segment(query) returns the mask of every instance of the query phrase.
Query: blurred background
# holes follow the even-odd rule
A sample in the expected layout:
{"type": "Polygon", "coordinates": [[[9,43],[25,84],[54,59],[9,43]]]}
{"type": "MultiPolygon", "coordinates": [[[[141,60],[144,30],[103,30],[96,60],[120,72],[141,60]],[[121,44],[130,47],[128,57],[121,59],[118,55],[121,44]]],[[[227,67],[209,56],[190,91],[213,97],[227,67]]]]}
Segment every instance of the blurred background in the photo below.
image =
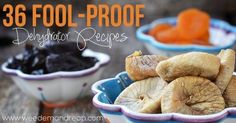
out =
{"type": "MultiPolygon", "coordinates": [[[[142,12],[145,14],[145,18],[141,20],[142,24],[150,23],[154,20],[163,17],[176,16],[181,11],[187,8],[193,7],[198,8],[209,13],[213,18],[223,19],[233,25],[236,25],[236,15],[235,17],[236,9],[236,0],[219,0],[217,1],[207,0],[158,0],[153,1],[141,0],[127,1],[105,0],[97,0],[99,1],[91,0],[73,0],[69,1],[65,0],[39,1],[29,1],[23,0],[19,1],[15,0],[10,0],[6,1],[0,1],[1,6],[7,3],[14,5],[22,3],[26,5],[27,9],[27,26],[23,27],[30,31],[32,30],[31,23],[31,5],[36,3],[45,4],[50,4],[55,5],[60,3],[67,4],[73,4],[73,9],[74,13],[81,12],[86,12],[86,5],[90,3],[94,4],[103,3],[111,5],[117,3],[122,5],[127,4],[136,4],[141,3],[145,5],[145,10],[144,8],[142,12]]],[[[92,25],[98,32],[103,33],[125,33],[129,40],[121,43],[113,42],[112,48],[105,48],[99,47],[91,43],[88,44],[88,48],[92,49],[96,51],[100,51],[105,52],[111,55],[112,59],[109,67],[107,67],[107,74],[103,74],[103,78],[114,76],[117,73],[124,70],[124,58],[129,54],[136,50],[143,50],[144,53],[147,53],[145,48],[143,47],[141,43],[136,41],[135,32],[137,27],[127,27],[123,26],[119,27],[98,27],[97,21],[95,20],[92,25]],[[115,64],[115,71],[114,69],[115,64]]],[[[22,50],[23,45],[16,46],[16,45],[13,46],[11,41],[16,38],[16,34],[12,29],[13,27],[6,28],[1,26],[0,31],[0,40],[1,50],[0,48],[1,55],[0,59],[1,63],[6,60],[6,58],[15,54],[22,50]],[[15,50],[9,50],[9,48],[13,48],[15,50]]],[[[76,14],[72,19],[80,24],[77,28],[69,28],[65,27],[61,28],[55,27],[50,28],[53,32],[58,30],[64,32],[76,30],[80,30],[86,27],[85,23],[86,19],[78,19],[76,14]]],[[[39,33],[46,33],[45,27],[41,23],[37,23],[42,25],[36,27],[36,31],[39,33]]],[[[3,12],[1,12],[1,19],[5,16],[3,12]]],[[[37,43],[36,41],[32,43],[37,43]]],[[[73,41],[73,35],[72,38],[73,41]]]]}

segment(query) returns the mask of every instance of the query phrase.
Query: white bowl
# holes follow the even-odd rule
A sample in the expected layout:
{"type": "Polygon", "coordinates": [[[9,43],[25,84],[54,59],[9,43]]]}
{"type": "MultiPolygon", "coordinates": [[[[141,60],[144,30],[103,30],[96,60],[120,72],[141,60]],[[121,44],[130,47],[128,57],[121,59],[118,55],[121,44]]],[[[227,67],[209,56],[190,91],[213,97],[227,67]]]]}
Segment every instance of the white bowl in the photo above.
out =
{"type": "Polygon", "coordinates": [[[99,60],[93,67],[83,70],[79,71],[65,72],[61,71],[47,74],[39,75],[34,75],[26,74],[22,72],[19,70],[11,69],[7,68],[7,62],[5,62],[2,66],[2,68],[3,72],[10,76],[18,87],[24,92],[28,94],[33,96],[42,101],[49,106],[56,107],[71,103],[71,102],[75,102],[76,99],[80,98],[89,94],[90,94],[90,88],[92,84],[98,80],[100,76],[104,69],[103,65],[105,65],[110,61],[110,57],[106,54],[101,53],[92,51],[93,50],[86,49],[83,54],[85,56],[91,56],[96,58],[99,60]]]}
{"type": "Polygon", "coordinates": [[[149,30],[157,25],[157,24],[166,23],[173,25],[176,25],[176,18],[174,17],[170,17],[168,18],[164,18],[158,19],[153,22],[150,24],[144,25],[137,29],[136,34],[137,38],[143,43],[144,43],[148,51],[152,54],[161,54],[167,56],[172,56],[185,53],[191,51],[207,52],[209,53],[216,54],[220,52],[223,49],[233,48],[235,44],[236,38],[236,28],[233,26],[224,21],[216,19],[211,19],[210,26],[210,41],[213,46],[195,45],[197,44],[187,45],[183,45],[169,44],[161,43],[151,36],[147,34],[148,30],[149,30]]]}

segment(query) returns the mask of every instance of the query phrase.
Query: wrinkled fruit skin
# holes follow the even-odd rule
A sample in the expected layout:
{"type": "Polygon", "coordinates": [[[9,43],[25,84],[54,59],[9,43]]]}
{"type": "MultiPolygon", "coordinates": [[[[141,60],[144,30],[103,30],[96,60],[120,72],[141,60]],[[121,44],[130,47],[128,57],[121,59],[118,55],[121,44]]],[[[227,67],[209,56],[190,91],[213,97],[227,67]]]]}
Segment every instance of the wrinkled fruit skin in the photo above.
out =
{"type": "Polygon", "coordinates": [[[128,56],[125,60],[125,67],[128,74],[131,79],[135,81],[140,80],[142,80],[150,77],[154,77],[158,76],[158,75],[155,70],[156,67],[159,62],[163,60],[167,59],[167,57],[155,55],[145,55],[141,56],[128,56]]]}
{"type": "Polygon", "coordinates": [[[21,58],[13,57],[11,61],[9,62],[8,63],[8,68],[21,70],[23,73],[32,74],[43,74],[48,73],[48,72],[44,64],[45,64],[45,60],[48,54],[48,52],[44,49],[39,49],[35,47],[30,44],[26,44],[25,46],[25,50],[22,54],[22,56],[21,58]]]}
{"type": "Polygon", "coordinates": [[[187,9],[179,13],[177,20],[177,28],[181,36],[186,38],[193,39],[197,38],[203,35],[209,30],[210,24],[210,16],[206,13],[200,10],[193,8],[189,8],[191,9],[187,9]]]}
{"type": "Polygon", "coordinates": [[[161,100],[162,92],[167,85],[168,83],[158,77],[153,77],[155,78],[149,78],[144,80],[138,81],[133,83],[122,91],[115,101],[114,104],[118,105],[122,105],[135,112],[146,113],[159,113],[161,109],[161,103],[160,105],[161,100]]]}
{"type": "Polygon", "coordinates": [[[63,42],[65,43],[58,44],[54,44],[48,45],[43,48],[37,48],[30,44],[26,44],[24,52],[22,53],[22,57],[18,58],[19,57],[13,57],[8,63],[7,67],[11,69],[16,69],[22,71],[22,72],[27,74],[38,75],[50,73],[60,71],[76,71],[86,69],[94,66],[98,61],[96,58],[92,57],[88,57],[82,56],[83,51],[80,51],[77,47],[77,43],[75,42],[63,42]]]}
{"type": "Polygon", "coordinates": [[[162,113],[174,113],[172,112],[178,113],[194,115],[204,115],[216,113],[222,111],[225,107],[225,103],[223,98],[221,94],[221,92],[217,86],[209,80],[201,77],[187,76],[186,77],[182,77],[178,78],[170,83],[165,89],[162,96],[161,105],[162,113]]]}
{"type": "Polygon", "coordinates": [[[223,96],[225,100],[225,102],[227,107],[235,107],[236,105],[236,76],[232,76],[232,78],[229,83],[226,89],[223,94],[223,96]]]}
{"type": "Polygon", "coordinates": [[[84,45],[80,43],[77,44],[77,42],[62,42],[60,43],[50,44],[45,46],[45,49],[49,52],[55,54],[62,54],[70,52],[71,53],[75,53],[79,55],[81,55],[85,49],[81,51],[78,49],[78,45],[81,49],[84,45]]]}
{"type": "Polygon", "coordinates": [[[206,53],[198,52],[191,52],[184,54],[175,56],[166,60],[162,61],[157,65],[156,70],[156,71],[160,77],[167,81],[171,81],[177,78],[185,76],[199,76],[213,80],[215,79],[219,72],[220,66],[220,59],[214,55],[206,53]]]}
{"type": "Polygon", "coordinates": [[[60,71],[76,71],[80,70],[87,69],[94,66],[94,64],[89,64],[92,63],[96,63],[97,61],[97,59],[93,57],[79,57],[81,56],[75,57],[71,57],[74,56],[70,53],[66,53],[59,55],[53,54],[49,55],[46,60],[46,67],[47,69],[50,73],[60,71]]]}
{"type": "Polygon", "coordinates": [[[221,52],[217,55],[220,59],[221,64],[219,73],[216,79],[215,83],[219,88],[220,89],[222,94],[223,94],[223,93],[228,85],[228,84],[230,81],[231,80],[235,65],[235,51],[230,49],[226,49],[228,50],[221,50],[221,52]]]}

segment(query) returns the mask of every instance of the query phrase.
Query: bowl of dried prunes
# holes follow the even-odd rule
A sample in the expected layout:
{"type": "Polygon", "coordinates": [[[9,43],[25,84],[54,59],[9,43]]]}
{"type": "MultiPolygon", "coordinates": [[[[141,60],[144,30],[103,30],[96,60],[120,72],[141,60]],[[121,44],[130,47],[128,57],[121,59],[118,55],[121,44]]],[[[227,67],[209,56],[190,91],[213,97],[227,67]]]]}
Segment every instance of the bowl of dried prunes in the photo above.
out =
{"type": "Polygon", "coordinates": [[[75,42],[64,42],[62,43],[57,43],[45,45],[44,47],[38,48],[30,44],[26,44],[25,50],[21,53],[8,59],[2,66],[3,72],[10,76],[18,87],[24,92],[33,96],[40,100],[45,104],[50,107],[60,107],[65,106],[71,104],[75,102],[80,98],[90,94],[90,88],[93,83],[98,80],[100,76],[104,69],[104,66],[107,65],[111,58],[106,54],[98,52],[93,51],[89,49],[79,50],[78,46],[83,44],[76,45],[78,44],[75,42]]]}

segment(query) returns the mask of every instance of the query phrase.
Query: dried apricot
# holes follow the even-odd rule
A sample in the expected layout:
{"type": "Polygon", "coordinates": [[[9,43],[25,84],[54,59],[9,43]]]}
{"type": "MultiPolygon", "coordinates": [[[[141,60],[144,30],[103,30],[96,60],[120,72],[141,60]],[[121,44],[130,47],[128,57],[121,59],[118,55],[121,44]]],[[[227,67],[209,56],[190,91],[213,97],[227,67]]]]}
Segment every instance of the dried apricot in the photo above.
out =
{"type": "Polygon", "coordinates": [[[206,32],[206,33],[198,38],[196,38],[203,41],[207,41],[208,43],[210,35],[209,31],[206,32]]]}
{"type": "Polygon", "coordinates": [[[173,26],[169,24],[159,24],[157,25],[148,32],[149,35],[154,36],[158,33],[171,28],[173,26]]]}
{"type": "Polygon", "coordinates": [[[200,37],[196,39],[194,39],[192,43],[194,44],[207,45],[211,45],[210,40],[209,42],[210,38],[209,40],[210,34],[208,30],[205,34],[200,37]]]}
{"type": "Polygon", "coordinates": [[[192,8],[182,11],[178,16],[177,23],[177,27],[179,34],[183,37],[190,39],[195,39],[203,35],[208,31],[210,23],[210,16],[206,13],[202,11],[197,9],[192,8]]]}
{"type": "Polygon", "coordinates": [[[165,43],[180,44],[190,44],[191,42],[191,40],[187,39],[184,38],[180,36],[178,31],[176,27],[173,27],[169,29],[158,33],[156,35],[156,39],[161,42],[165,43]]]}
{"type": "Polygon", "coordinates": [[[178,37],[178,32],[176,28],[174,27],[171,28],[166,30],[158,33],[155,35],[156,39],[161,42],[166,43],[172,43],[176,41],[177,41],[178,37]]]}
{"type": "Polygon", "coordinates": [[[192,44],[192,40],[188,39],[183,39],[179,38],[175,43],[176,44],[182,45],[187,44],[192,44]]]}
{"type": "Polygon", "coordinates": [[[193,40],[192,43],[193,44],[204,45],[211,46],[212,44],[208,41],[197,40],[193,40]]]}

